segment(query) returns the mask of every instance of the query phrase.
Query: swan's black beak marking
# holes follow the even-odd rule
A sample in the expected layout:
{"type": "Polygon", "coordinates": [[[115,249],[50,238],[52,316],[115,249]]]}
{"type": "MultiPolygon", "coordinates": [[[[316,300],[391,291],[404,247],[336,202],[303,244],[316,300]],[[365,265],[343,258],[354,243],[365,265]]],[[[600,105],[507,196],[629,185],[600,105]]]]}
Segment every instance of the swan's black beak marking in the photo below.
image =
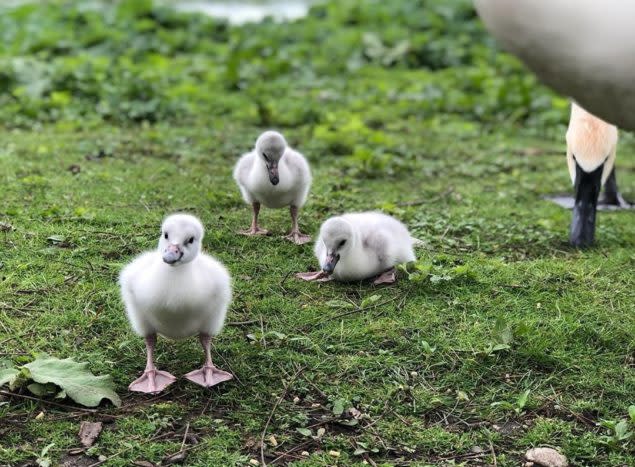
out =
{"type": "Polygon", "coordinates": [[[267,165],[268,173],[270,181],[274,186],[278,184],[279,183],[279,179],[278,162],[276,161],[270,161],[267,165]]]}
{"type": "Polygon", "coordinates": [[[326,256],[326,261],[322,269],[325,273],[331,274],[334,270],[336,265],[340,258],[340,254],[331,253],[326,256]]]}
{"type": "Polygon", "coordinates": [[[570,231],[570,241],[571,245],[578,248],[582,248],[590,246],[594,240],[597,204],[602,182],[602,176],[604,163],[592,172],[588,173],[582,170],[576,160],[575,197],[575,203],[573,209],[573,216],[570,231]]]}

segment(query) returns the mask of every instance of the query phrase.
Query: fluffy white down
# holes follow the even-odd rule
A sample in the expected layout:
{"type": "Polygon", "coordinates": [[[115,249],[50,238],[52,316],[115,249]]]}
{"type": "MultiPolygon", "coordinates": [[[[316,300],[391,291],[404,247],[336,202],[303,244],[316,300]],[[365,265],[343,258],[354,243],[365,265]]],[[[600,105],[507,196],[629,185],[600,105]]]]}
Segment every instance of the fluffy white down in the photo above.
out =
{"type": "Polygon", "coordinates": [[[261,156],[256,149],[243,155],[236,164],[233,175],[239,187],[244,200],[249,204],[259,202],[268,208],[279,208],[291,205],[302,207],[306,200],[312,180],[310,169],[307,161],[301,153],[287,146],[279,162],[279,184],[273,185],[270,181],[265,163],[261,156]]]}
{"type": "Polygon", "coordinates": [[[331,218],[322,225],[314,250],[321,267],[325,264],[327,253],[327,244],[333,243],[333,239],[338,242],[345,238],[347,243],[339,252],[340,258],[332,274],[333,278],[340,281],[355,281],[374,277],[398,264],[416,260],[413,248],[414,241],[405,225],[392,217],[378,212],[362,212],[360,213],[350,213],[331,218]],[[331,227],[335,222],[342,221],[350,227],[345,229],[348,233],[339,234],[331,227]]]}
{"type": "Polygon", "coordinates": [[[141,336],[157,333],[170,338],[182,338],[201,333],[216,335],[221,331],[231,299],[231,281],[229,273],[222,264],[210,256],[200,253],[191,261],[176,267],[170,266],[163,261],[161,251],[157,250],[140,255],[122,270],[119,280],[128,318],[135,332],[141,336]]]}

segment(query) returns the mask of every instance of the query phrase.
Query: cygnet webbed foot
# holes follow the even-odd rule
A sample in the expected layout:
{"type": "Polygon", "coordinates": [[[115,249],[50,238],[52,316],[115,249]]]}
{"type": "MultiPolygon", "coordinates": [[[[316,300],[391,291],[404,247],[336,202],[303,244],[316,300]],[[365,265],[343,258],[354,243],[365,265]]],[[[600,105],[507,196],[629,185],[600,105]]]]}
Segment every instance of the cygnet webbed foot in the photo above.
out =
{"type": "Polygon", "coordinates": [[[161,392],[176,380],[174,376],[168,372],[155,369],[144,370],[143,375],[129,385],[128,389],[131,391],[151,394],[161,392]]]}
{"type": "Polygon", "coordinates": [[[195,370],[186,374],[185,377],[192,382],[204,387],[210,387],[219,384],[219,383],[233,379],[233,375],[232,374],[219,369],[211,364],[206,364],[201,369],[195,370]]]}

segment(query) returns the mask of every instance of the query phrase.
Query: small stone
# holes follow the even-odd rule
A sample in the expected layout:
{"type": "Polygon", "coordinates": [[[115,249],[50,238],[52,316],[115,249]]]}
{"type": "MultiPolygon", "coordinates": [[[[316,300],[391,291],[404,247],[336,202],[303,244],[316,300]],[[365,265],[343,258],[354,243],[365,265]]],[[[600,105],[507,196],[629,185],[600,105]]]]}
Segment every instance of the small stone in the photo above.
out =
{"type": "Polygon", "coordinates": [[[411,371],[410,374],[411,377],[416,377],[418,376],[418,372],[414,371],[411,371]]]}
{"type": "Polygon", "coordinates": [[[297,395],[295,398],[294,396],[293,402],[296,404],[300,402],[300,399],[297,395]]]}
{"type": "Polygon", "coordinates": [[[476,454],[484,452],[483,448],[477,445],[478,446],[474,446],[471,448],[471,452],[476,454]]]}
{"type": "Polygon", "coordinates": [[[333,457],[340,457],[340,453],[339,451],[331,450],[328,454],[333,457]]]}
{"type": "Polygon", "coordinates": [[[252,459],[248,462],[252,465],[256,466],[260,465],[260,462],[256,459],[252,459]]]}
{"type": "Polygon", "coordinates": [[[325,433],[326,429],[322,427],[318,429],[316,434],[318,438],[321,438],[325,433]]]}
{"type": "Polygon", "coordinates": [[[566,457],[554,449],[550,448],[542,447],[540,448],[535,448],[528,450],[525,456],[527,460],[544,467],[568,467],[568,462],[566,457]]]}
{"type": "Polygon", "coordinates": [[[308,451],[303,451],[302,450],[301,455],[305,457],[309,457],[310,455],[308,451]]]}
{"type": "Polygon", "coordinates": [[[98,458],[98,459],[100,462],[104,462],[108,459],[107,456],[103,455],[99,455],[98,458]]]}
{"type": "Polygon", "coordinates": [[[44,418],[44,412],[41,411],[35,418],[35,420],[39,420],[38,421],[44,418]]]}
{"type": "Polygon", "coordinates": [[[269,436],[268,440],[271,445],[271,446],[276,447],[278,446],[278,443],[274,435],[270,435],[272,436],[269,436]]]}

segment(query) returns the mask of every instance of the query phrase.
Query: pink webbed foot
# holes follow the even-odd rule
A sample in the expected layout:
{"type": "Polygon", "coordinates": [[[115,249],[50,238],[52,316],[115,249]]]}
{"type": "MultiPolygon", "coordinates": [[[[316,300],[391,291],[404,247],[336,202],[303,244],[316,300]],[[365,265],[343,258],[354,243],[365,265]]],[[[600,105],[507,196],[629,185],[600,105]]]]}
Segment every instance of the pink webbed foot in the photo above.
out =
{"type": "Polygon", "coordinates": [[[152,370],[146,370],[141,377],[131,383],[128,388],[131,391],[146,393],[157,393],[162,391],[177,379],[171,374],[167,372],[154,369],[152,370]]]}
{"type": "Polygon", "coordinates": [[[311,237],[310,235],[302,234],[301,232],[297,231],[296,232],[292,232],[285,236],[284,238],[298,245],[302,245],[307,243],[311,241],[311,237]]]}
{"type": "Polygon", "coordinates": [[[391,284],[395,282],[396,280],[396,272],[394,268],[392,268],[384,272],[375,278],[373,282],[374,285],[387,284],[391,284]]]}
{"type": "Polygon", "coordinates": [[[252,228],[246,230],[242,230],[238,232],[240,235],[251,236],[264,236],[269,235],[269,231],[265,229],[263,229],[259,227],[250,227],[252,228]]]}
{"type": "Polygon", "coordinates": [[[186,374],[185,377],[189,380],[203,387],[210,387],[229,380],[233,379],[233,375],[217,368],[213,365],[203,365],[202,369],[195,370],[186,374]]]}
{"type": "Polygon", "coordinates": [[[331,281],[332,277],[327,273],[323,271],[319,271],[315,272],[296,273],[295,276],[300,279],[307,281],[313,281],[324,282],[331,281]]]}

